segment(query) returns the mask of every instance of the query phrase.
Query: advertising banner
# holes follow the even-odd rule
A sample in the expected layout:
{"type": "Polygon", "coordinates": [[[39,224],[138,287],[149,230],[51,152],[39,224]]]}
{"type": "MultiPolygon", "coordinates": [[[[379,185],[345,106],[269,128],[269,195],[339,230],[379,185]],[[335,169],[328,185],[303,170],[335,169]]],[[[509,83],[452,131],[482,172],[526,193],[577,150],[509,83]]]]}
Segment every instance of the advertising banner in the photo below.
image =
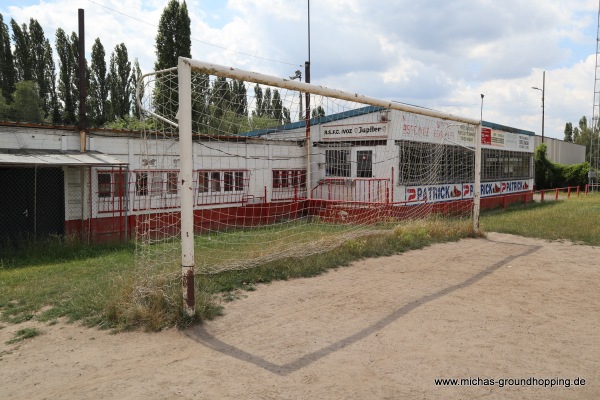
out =
{"type": "MultiPolygon", "coordinates": [[[[405,201],[410,205],[415,204],[434,203],[448,201],[473,199],[474,187],[473,183],[464,183],[462,184],[424,185],[414,186],[407,186],[405,189],[405,201]]],[[[486,197],[530,191],[530,186],[528,180],[515,180],[513,181],[508,181],[486,182],[481,184],[481,198],[486,197]]]]}

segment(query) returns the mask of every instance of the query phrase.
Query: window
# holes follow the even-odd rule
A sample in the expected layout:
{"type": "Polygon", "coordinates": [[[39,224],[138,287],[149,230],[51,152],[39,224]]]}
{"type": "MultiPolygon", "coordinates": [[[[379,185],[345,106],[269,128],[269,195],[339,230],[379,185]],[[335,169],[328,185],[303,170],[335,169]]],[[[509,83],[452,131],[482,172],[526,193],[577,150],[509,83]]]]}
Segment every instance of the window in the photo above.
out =
{"type": "Polygon", "coordinates": [[[306,170],[273,170],[273,189],[284,188],[306,188],[306,170]]]}
{"type": "Polygon", "coordinates": [[[198,171],[198,193],[240,192],[244,191],[245,183],[245,171],[198,171]]]}
{"type": "Polygon", "coordinates": [[[115,184],[113,188],[114,190],[114,196],[121,197],[125,197],[127,194],[127,176],[125,172],[121,171],[117,172],[112,173],[113,180],[115,181],[115,184]]]}
{"type": "Polygon", "coordinates": [[[214,192],[220,192],[221,190],[221,177],[220,179],[221,173],[219,172],[212,172],[211,175],[211,191],[214,192]]]}
{"type": "Polygon", "coordinates": [[[234,180],[235,190],[238,191],[243,191],[244,189],[244,172],[242,171],[237,171],[235,172],[234,173],[234,180]]]}
{"type": "Polygon", "coordinates": [[[208,172],[204,171],[200,171],[199,173],[198,182],[198,189],[200,193],[207,193],[209,189],[209,177],[208,172]]]}
{"type": "Polygon", "coordinates": [[[98,198],[122,197],[126,197],[127,182],[126,177],[126,173],[121,171],[98,171],[97,179],[98,179],[98,198]]]}
{"type": "Polygon", "coordinates": [[[342,149],[340,150],[326,150],[325,154],[326,158],[326,176],[345,177],[351,177],[350,149],[342,149]]]}
{"type": "Polygon", "coordinates": [[[366,151],[357,151],[357,177],[362,178],[369,178],[373,177],[373,150],[368,150],[366,151]]]}
{"type": "Polygon", "coordinates": [[[178,180],[178,173],[176,172],[167,172],[167,193],[170,194],[177,194],[178,180]]]}
{"type": "Polygon", "coordinates": [[[161,196],[163,193],[163,173],[161,172],[151,172],[150,175],[151,180],[150,193],[153,196],[161,196]]]}
{"type": "Polygon", "coordinates": [[[109,170],[97,170],[97,180],[98,212],[102,213],[109,212],[114,212],[119,210],[123,210],[127,208],[127,203],[125,199],[127,196],[127,172],[120,169],[113,169],[109,170]]]}
{"type": "Polygon", "coordinates": [[[296,171],[291,171],[292,173],[292,179],[293,185],[294,187],[298,187],[305,188],[306,186],[306,170],[294,170],[296,171]]]}
{"type": "Polygon", "coordinates": [[[111,197],[112,193],[111,174],[109,173],[98,173],[98,197],[103,198],[111,197]]]}
{"type": "Polygon", "coordinates": [[[226,192],[230,192],[234,190],[234,173],[230,171],[226,171],[228,172],[224,172],[224,191],[226,192]]]}
{"type": "Polygon", "coordinates": [[[533,155],[529,153],[491,149],[482,149],[482,181],[495,181],[511,179],[529,179],[533,177],[533,168],[532,170],[533,155]]]}
{"type": "Polygon", "coordinates": [[[470,182],[474,180],[474,151],[465,148],[461,146],[404,141],[399,141],[398,144],[400,148],[399,177],[399,185],[415,185],[436,184],[470,182]]]}
{"type": "Polygon", "coordinates": [[[438,146],[442,153],[442,155],[439,159],[439,172],[438,177],[439,183],[453,183],[470,182],[474,180],[474,164],[475,152],[460,146],[448,145],[443,146],[438,146]]]}
{"type": "Polygon", "coordinates": [[[148,195],[148,174],[145,172],[137,172],[136,175],[136,194],[140,196],[144,196],[148,195]]]}
{"type": "Polygon", "coordinates": [[[399,141],[400,149],[399,180],[399,184],[413,185],[433,183],[430,175],[436,170],[433,168],[434,158],[434,145],[427,143],[399,141]]]}

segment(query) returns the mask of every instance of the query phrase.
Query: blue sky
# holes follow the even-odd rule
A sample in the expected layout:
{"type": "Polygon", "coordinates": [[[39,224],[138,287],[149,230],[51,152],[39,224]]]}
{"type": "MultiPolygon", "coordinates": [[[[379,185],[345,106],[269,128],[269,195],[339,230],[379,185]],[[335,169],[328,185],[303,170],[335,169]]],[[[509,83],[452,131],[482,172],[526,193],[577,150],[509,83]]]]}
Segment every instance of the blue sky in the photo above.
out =
{"type": "MultiPolygon", "coordinates": [[[[376,97],[419,105],[469,117],[479,118],[480,93],[485,94],[483,115],[486,120],[539,132],[541,128],[541,93],[530,88],[542,86],[542,72],[546,70],[546,136],[562,138],[565,122],[577,123],[581,116],[592,117],[598,0],[463,0],[459,1],[425,0],[312,0],[311,5],[311,54],[313,83],[376,97]]],[[[279,76],[290,76],[307,58],[307,0],[191,0],[187,2],[192,24],[192,56],[201,60],[279,76]]],[[[0,0],[0,10],[7,24],[13,17],[20,25],[33,17],[39,21],[51,41],[58,26],[69,32],[77,30],[77,8],[84,8],[86,15],[86,46],[89,52],[95,38],[99,36],[109,56],[115,45],[125,42],[131,58],[138,58],[144,72],[151,71],[154,61],[154,39],[159,18],[167,0],[0,0]]]]}

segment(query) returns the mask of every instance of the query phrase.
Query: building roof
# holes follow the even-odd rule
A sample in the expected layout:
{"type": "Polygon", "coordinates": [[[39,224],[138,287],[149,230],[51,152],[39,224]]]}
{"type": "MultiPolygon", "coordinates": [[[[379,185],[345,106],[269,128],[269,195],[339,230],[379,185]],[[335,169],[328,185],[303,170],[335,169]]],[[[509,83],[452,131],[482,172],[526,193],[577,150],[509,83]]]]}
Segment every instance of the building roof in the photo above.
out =
{"type": "Polygon", "coordinates": [[[0,165],[30,165],[53,166],[87,166],[110,165],[127,165],[127,163],[102,153],[93,151],[89,151],[84,153],[73,151],[45,150],[37,149],[0,149],[0,165]]]}
{"type": "MultiPolygon", "coordinates": [[[[310,119],[309,125],[312,126],[337,121],[357,116],[364,115],[384,110],[384,107],[372,106],[363,107],[334,114],[310,119]]],[[[254,137],[258,137],[275,133],[283,133],[287,131],[297,130],[306,126],[306,120],[302,120],[296,122],[282,125],[270,128],[260,129],[240,134],[235,136],[254,137]]],[[[482,126],[507,132],[531,136],[535,136],[534,132],[511,127],[487,121],[482,121],[482,126]]]]}

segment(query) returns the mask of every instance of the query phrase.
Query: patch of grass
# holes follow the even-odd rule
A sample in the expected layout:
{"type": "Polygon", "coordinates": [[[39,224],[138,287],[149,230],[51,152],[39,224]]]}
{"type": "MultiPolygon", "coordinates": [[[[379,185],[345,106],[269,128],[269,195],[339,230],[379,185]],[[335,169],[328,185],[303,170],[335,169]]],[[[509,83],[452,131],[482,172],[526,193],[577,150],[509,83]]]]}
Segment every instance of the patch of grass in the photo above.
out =
{"type": "Polygon", "coordinates": [[[552,240],[567,240],[577,243],[596,246],[600,245],[600,225],[597,218],[600,214],[600,194],[590,194],[586,196],[581,196],[562,201],[555,201],[510,207],[506,210],[496,210],[482,213],[481,225],[485,231],[491,231],[552,240]]]}
{"type": "Polygon", "coordinates": [[[474,236],[470,220],[448,220],[430,219],[410,221],[397,225],[395,229],[389,233],[366,236],[348,241],[331,251],[299,258],[281,258],[250,269],[235,271],[227,271],[212,275],[200,275],[196,277],[197,291],[209,293],[230,292],[260,283],[266,283],[276,280],[284,280],[302,277],[311,277],[324,273],[329,269],[347,266],[352,262],[365,258],[387,256],[401,253],[408,250],[421,248],[435,243],[453,241],[474,236]]]}
{"type": "Polygon", "coordinates": [[[63,263],[71,261],[84,260],[91,258],[100,257],[108,253],[121,251],[132,252],[136,249],[133,242],[126,242],[106,244],[85,245],[80,243],[76,238],[69,238],[51,237],[42,241],[38,241],[34,244],[24,242],[19,244],[16,249],[13,244],[7,243],[0,243],[0,268],[6,269],[50,264],[63,263]]]}
{"type": "Polygon", "coordinates": [[[122,276],[126,276],[133,273],[133,252],[122,248],[119,250],[103,248],[103,251],[96,250],[88,252],[94,256],[67,260],[63,258],[53,262],[41,262],[44,256],[30,255],[31,265],[21,260],[18,265],[13,265],[8,268],[0,268],[0,319],[7,322],[18,323],[35,318],[43,321],[47,321],[63,317],[70,321],[81,321],[89,325],[99,324],[98,316],[101,315],[108,302],[118,290],[118,283],[122,276]]]}
{"type": "Polygon", "coordinates": [[[5,344],[9,345],[22,341],[26,339],[35,337],[41,334],[40,330],[36,328],[25,328],[19,330],[15,333],[14,338],[5,342],[5,344]]]}
{"type": "MultiPolygon", "coordinates": [[[[473,236],[470,220],[442,220],[433,218],[427,220],[407,221],[392,228],[385,226],[387,233],[375,234],[350,240],[329,251],[305,257],[280,258],[249,269],[196,276],[196,316],[190,317],[183,314],[180,269],[177,256],[167,265],[147,271],[138,270],[135,265],[133,245],[103,246],[87,249],[73,248],[73,254],[66,256],[50,255],[33,252],[24,259],[14,260],[0,267],[0,320],[12,323],[18,323],[32,319],[52,322],[64,317],[69,322],[78,321],[90,326],[120,330],[139,329],[154,331],[174,326],[184,327],[202,320],[211,319],[223,313],[221,301],[233,300],[239,296],[239,291],[255,291],[256,284],[299,277],[309,277],[321,274],[329,269],[341,267],[363,258],[390,255],[440,242],[456,240],[473,236]],[[141,290],[140,279],[145,280],[146,286],[141,290]]],[[[277,238],[277,230],[272,227],[229,233],[224,240],[211,240],[203,236],[198,238],[203,250],[200,256],[216,259],[221,255],[236,252],[238,257],[253,248],[273,242],[265,238],[277,238]]],[[[291,240],[318,235],[333,235],[342,229],[338,226],[316,223],[290,227],[295,231],[291,240]]],[[[289,233],[290,225],[284,228],[289,233]]]]}

